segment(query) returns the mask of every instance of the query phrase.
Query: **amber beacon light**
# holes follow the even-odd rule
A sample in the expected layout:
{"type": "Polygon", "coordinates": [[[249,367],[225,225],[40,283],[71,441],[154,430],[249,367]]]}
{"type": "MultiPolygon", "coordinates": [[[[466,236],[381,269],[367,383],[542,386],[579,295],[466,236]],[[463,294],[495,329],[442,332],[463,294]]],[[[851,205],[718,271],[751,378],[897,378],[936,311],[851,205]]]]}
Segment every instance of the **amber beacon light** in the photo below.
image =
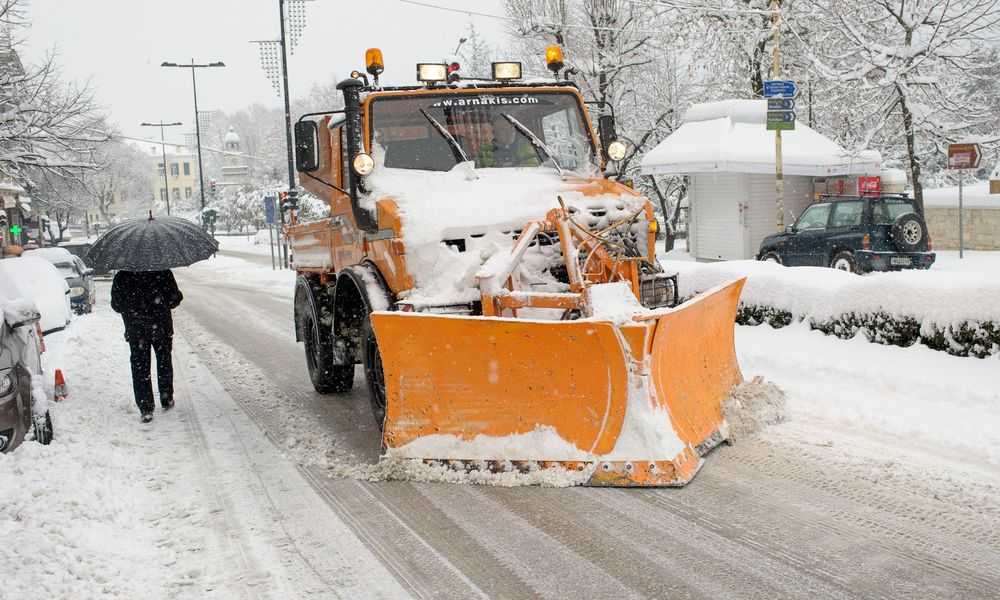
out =
{"type": "Polygon", "coordinates": [[[557,45],[551,45],[546,48],[545,56],[548,69],[554,73],[558,73],[563,68],[564,64],[563,52],[561,47],[557,45]]]}
{"type": "Polygon", "coordinates": [[[365,57],[366,70],[371,75],[376,76],[382,73],[384,69],[384,62],[381,50],[377,48],[370,48],[366,50],[365,57]]]}

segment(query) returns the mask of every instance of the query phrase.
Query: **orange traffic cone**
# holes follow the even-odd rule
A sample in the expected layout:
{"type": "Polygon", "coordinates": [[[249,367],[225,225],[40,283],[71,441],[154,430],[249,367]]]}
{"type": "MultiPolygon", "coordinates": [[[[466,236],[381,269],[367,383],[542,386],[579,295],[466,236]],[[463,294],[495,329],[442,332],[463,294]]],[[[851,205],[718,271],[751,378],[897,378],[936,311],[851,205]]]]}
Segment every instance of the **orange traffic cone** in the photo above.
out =
{"type": "Polygon", "coordinates": [[[61,369],[56,369],[54,379],[54,399],[58,402],[64,400],[68,397],[68,389],[61,369]]]}

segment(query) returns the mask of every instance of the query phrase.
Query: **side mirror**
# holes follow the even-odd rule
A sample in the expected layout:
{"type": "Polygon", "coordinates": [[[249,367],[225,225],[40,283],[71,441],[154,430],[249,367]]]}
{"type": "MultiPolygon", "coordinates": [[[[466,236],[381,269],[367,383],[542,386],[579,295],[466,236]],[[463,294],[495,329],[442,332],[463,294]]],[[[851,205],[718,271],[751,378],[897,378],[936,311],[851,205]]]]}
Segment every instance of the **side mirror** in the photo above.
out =
{"type": "Polygon", "coordinates": [[[296,167],[299,172],[310,172],[315,171],[319,168],[318,159],[318,129],[315,121],[308,120],[296,122],[294,127],[295,147],[296,167]]]}
{"type": "Polygon", "coordinates": [[[608,148],[617,138],[614,115],[604,114],[599,117],[598,124],[598,132],[603,152],[606,158],[608,158],[608,148]]]}
{"type": "Polygon", "coordinates": [[[17,329],[28,325],[32,325],[40,321],[41,317],[40,313],[35,310],[21,313],[19,321],[8,323],[12,329],[17,329]]]}
{"type": "Polygon", "coordinates": [[[794,233],[795,231],[795,226],[793,225],[786,225],[785,228],[785,233],[794,233]]]}

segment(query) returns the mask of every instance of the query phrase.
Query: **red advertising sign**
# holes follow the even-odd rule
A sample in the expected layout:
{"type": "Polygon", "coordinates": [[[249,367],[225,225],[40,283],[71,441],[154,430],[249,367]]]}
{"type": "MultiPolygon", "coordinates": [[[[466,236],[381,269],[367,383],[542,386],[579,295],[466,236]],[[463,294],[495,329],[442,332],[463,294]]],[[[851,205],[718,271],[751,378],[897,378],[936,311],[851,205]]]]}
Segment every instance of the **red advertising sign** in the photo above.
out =
{"type": "Polygon", "coordinates": [[[949,144],[948,149],[948,169],[974,169],[979,167],[982,156],[982,150],[978,144],[949,144]]]}
{"type": "Polygon", "coordinates": [[[881,193],[881,178],[878,176],[858,176],[858,189],[859,195],[877,195],[881,193]]]}

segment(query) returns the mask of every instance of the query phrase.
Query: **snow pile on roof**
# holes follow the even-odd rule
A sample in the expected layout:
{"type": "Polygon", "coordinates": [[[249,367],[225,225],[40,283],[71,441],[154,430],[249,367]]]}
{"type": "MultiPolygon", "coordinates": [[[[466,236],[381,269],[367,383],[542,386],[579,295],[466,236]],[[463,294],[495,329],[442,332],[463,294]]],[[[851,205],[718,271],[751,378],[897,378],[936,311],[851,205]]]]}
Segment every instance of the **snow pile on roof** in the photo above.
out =
{"type": "MultiPolygon", "coordinates": [[[[640,166],[643,174],[678,174],[716,172],[761,173],[773,174],[775,170],[775,134],[766,130],[766,100],[726,100],[718,102],[695,104],[688,111],[681,126],[646,155],[640,166]]],[[[881,155],[874,151],[864,151],[854,154],[798,121],[795,130],[782,132],[783,172],[788,175],[828,176],[854,174],[879,175],[881,155]]]]}
{"type": "Polygon", "coordinates": [[[681,261],[668,261],[669,268],[679,271],[678,281],[680,294],[684,298],[739,277],[748,276],[740,301],[745,305],[767,306],[787,310],[796,318],[831,319],[846,313],[868,313],[883,312],[889,315],[914,318],[924,324],[934,323],[940,326],[957,325],[967,321],[1000,320],[1000,279],[984,279],[980,274],[915,270],[885,273],[873,273],[862,277],[850,273],[822,267],[786,267],[772,263],[747,260],[707,264],[681,261]]]}
{"type": "Polygon", "coordinates": [[[41,258],[29,256],[0,260],[0,277],[16,282],[25,297],[34,303],[41,315],[41,326],[44,331],[56,330],[66,326],[71,318],[71,312],[68,293],[68,286],[64,278],[51,263],[41,258]]]}
{"type": "MultiPolygon", "coordinates": [[[[963,208],[988,208],[1000,210],[1000,194],[990,194],[989,181],[983,181],[965,185],[962,190],[963,208]]],[[[925,207],[958,208],[958,186],[951,186],[942,188],[924,188],[923,193],[925,207]]]]}

